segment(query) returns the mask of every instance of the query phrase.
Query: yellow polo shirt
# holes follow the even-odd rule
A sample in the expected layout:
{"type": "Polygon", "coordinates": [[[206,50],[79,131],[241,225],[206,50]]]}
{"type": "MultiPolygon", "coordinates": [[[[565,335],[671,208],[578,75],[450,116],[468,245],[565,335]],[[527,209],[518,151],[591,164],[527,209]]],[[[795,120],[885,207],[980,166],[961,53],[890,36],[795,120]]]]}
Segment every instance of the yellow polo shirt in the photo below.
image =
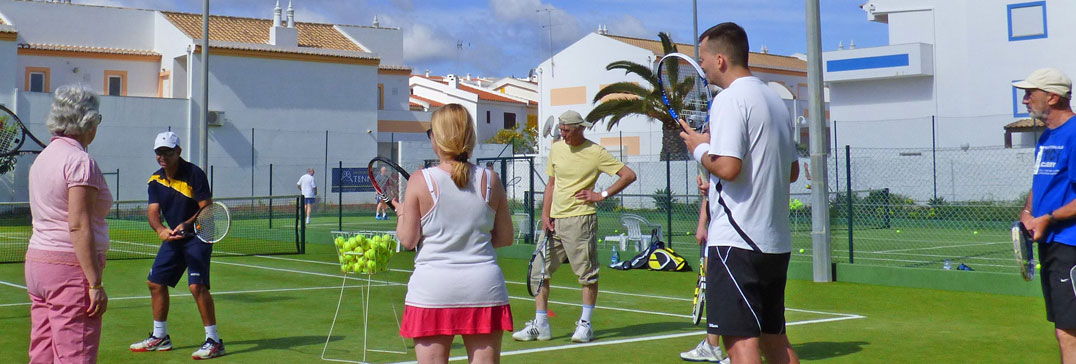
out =
{"type": "Polygon", "coordinates": [[[552,144],[546,167],[546,173],[550,176],[555,178],[555,183],[550,214],[551,218],[559,218],[595,214],[596,209],[593,203],[588,203],[575,197],[575,193],[581,190],[592,190],[600,172],[613,176],[625,165],[615,158],[603,147],[588,140],[578,146],[570,146],[562,140],[552,144]]]}

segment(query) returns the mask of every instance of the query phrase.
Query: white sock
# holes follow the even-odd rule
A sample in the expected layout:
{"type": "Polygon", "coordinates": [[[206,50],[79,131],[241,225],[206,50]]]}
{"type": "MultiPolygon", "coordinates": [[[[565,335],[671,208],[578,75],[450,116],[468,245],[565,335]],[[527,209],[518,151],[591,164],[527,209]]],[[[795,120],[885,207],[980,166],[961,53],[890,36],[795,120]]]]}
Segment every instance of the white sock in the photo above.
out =
{"type": "Polygon", "coordinates": [[[217,330],[217,326],[215,325],[211,325],[209,326],[205,326],[206,337],[207,339],[211,339],[218,343],[220,342],[220,338],[218,333],[217,330]]]}
{"type": "Polygon", "coordinates": [[[594,309],[594,305],[583,305],[582,314],[580,320],[588,322],[591,322],[591,316],[594,309]]]}
{"type": "Polygon", "coordinates": [[[153,321],[153,331],[152,336],[159,338],[164,338],[167,334],[167,325],[166,321],[153,321]]]}
{"type": "Polygon", "coordinates": [[[535,324],[544,325],[548,323],[548,316],[547,311],[536,311],[535,320],[535,324]]]}

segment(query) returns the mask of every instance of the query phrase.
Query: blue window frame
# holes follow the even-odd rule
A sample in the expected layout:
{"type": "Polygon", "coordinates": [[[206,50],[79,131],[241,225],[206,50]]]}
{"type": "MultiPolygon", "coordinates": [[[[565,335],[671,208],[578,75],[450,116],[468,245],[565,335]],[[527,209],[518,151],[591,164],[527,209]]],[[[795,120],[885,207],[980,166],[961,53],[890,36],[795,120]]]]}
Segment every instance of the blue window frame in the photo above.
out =
{"type": "MultiPolygon", "coordinates": [[[[1013,117],[1029,117],[1026,107],[1023,106],[1022,102],[1024,90],[1012,86],[1012,103],[1013,117]]],[[[1018,82],[1023,80],[1014,80],[1011,82],[1018,82]]]]}
{"type": "Polygon", "coordinates": [[[1034,39],[1047,38],[1048,34],[1047,30],[1046,5],[1046,1],[1038,1],[1034,2],[1031,2],[1012,4],[1007,5],[1008,33],[1008,37],[1009,41],[1018,41],[1034,39]],[[1041,33],[1022,33],[1014,36],[1013,11],[1017,9],[1037,8],[1041,9],[1042,23],[1041,33]]]}

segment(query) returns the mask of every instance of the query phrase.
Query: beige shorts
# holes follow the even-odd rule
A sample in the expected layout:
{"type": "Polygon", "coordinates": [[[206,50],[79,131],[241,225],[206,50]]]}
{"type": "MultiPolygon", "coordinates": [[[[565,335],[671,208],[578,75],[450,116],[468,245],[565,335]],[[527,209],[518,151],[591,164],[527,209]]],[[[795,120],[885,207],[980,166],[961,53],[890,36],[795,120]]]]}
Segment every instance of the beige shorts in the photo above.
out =
{"type": "Polygon", "coordinates": [[[585,215],[554,219],[555,232],[549,241],[549,257],[546,269],[549,275],[556,271],[563,261],[567,259],[580,284],[589,285],[597,283],[600,264],[597,257],[597,219],[596,214],[585,215]]]}

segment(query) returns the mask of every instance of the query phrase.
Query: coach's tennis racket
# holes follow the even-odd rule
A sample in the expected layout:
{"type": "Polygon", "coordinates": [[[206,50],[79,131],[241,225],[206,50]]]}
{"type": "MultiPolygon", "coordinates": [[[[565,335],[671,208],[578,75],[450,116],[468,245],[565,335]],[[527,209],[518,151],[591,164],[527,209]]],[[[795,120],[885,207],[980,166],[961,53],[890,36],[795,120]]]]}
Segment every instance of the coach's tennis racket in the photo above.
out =
{"type": "Polygon", "coordinates": [[[32,135],[21,120],[9,109],[0,104],[0,157],[4,157],[24,153],[40,153],[46,145],[32,135]],[[41,148],[36,150],[26,150],[22,148],[28,138],[37,146],[30,145],[31,148],[41,148]]]}
{"type": "Polygon", "coordinates": [[[394,210],[396,209],[392,200],[404,201],[406,183],[410,177],[409,173],[397,164],[381,156],[371,159],[368,165],[368,175],[371,183],[375,190],[379,200],[385,202],[388,206],[394,210]]]}
{"type": "Polygon", "coordinates": [[[664,56],[658,63],[656,73],[663,103],[674,120],[683,120],[696,131],[701,132],[708,125],[708,115],[711,98],[710,90],[704,72],[694,59],[681,53],[671,53],[664,56]]]}
{"type": "Polygon", "coordinates": [[[548,242],[552,233],[546,229],[542,235],[529,263],[527,269],[527,285],[528,293],[533,297],[537,297],[547,278],[547,274],[546,269],[548,253],[548,242]]]}
{"type": "Polygon", "coordinates": [[[1030,233],[1021,222],[1018,221],[1013,223],[1012,230],[1013,252],[1021,273],[1025,281],[1030,281],[1034,278],[1035,268],[1034,255],[1032,246],[1033,242],[1030,233]]]}
{"type": "Polygon", "coordinates": [[[694,325],[698,325],[701,321],[705,308],[706,273],[707,245],[703,244],[701,248],[699,270],[699,276],[694,295],[692,313],[692,321],[694,325]]]}
{"type": "Polygon", "coordinates": [[[196,237],[203,242],[211,244],[221,241],[226,236],[230,229],[230,223],[231,219],[229,210],[222,202],[214,202],[199,209],[191,224],[192,229],[187,230],[186,235],[196,237]]]}

